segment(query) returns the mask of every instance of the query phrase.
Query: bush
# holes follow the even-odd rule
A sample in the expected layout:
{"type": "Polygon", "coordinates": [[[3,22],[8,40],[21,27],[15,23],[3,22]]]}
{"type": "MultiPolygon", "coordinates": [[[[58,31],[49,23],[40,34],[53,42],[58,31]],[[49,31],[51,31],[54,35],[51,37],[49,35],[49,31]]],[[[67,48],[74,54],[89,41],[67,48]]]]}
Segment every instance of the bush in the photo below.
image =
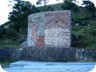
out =
{"type": "Polygon", "coordinates": [[[5,40],[0,40],[0,48],[19,48],[19,43],[13,40],[7,39],[3,39],[5,40]]]}
{"type": "Polygon", "coordinates": [[[73,33],[72,38],[72,46],[75,47],[79,47],[92,48],[96,48],[96,22],[90,21],[92,22],[83,26],[75,26],[74,24],[72,32],[73,33]]]}

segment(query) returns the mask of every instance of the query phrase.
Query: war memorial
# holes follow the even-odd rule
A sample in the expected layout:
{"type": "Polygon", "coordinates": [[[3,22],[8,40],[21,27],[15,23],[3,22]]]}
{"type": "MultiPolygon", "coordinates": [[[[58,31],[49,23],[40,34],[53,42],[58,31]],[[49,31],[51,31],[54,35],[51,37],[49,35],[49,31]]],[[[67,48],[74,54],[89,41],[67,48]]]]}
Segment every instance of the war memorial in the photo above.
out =
{"type": "Polygon", "coordinates": [[[9,68],[5,68],[6,71],[13,72],[78,72],[87,72],[91,70],[93,70],[92,69],[96,63],[95,64],[96,58],[96,50],[87,49],[79,48],[72,48],[71,45],[71,11],[69,10],[63,10],[59,11],[53,11],[43,12],[32,14],[28,16],[28,31],[26,44],[24,45],[25,47],[16,48],[12,49],[0,49],[0,60],[2,61],[11,60],[16,61],[18,62],[11,63],[9,66],[9,68]],[[84,63],[84,62],[88,62],[89,63],[84,63]],[[8,55],[5,55],[6,54],[8,55]]]}
{"type": "Polygon", "coordinates": [[[67,10],[63,11],[55,11],[43,12],[30,15],[29,14],[28,21],[28,36],[27,40],[28,42],[28,46],[57,46],[70,47],[71,45],[71,11],[67,10]]]}

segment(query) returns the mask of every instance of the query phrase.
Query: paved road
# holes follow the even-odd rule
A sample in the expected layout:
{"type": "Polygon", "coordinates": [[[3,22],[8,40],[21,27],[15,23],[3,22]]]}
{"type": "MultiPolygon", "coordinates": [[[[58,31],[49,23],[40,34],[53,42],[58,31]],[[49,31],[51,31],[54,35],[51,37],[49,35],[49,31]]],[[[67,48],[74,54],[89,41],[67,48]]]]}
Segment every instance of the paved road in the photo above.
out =
{"type": "Polygon", "coordinates": [[[8,72],[87,72],[91,71],[94,67],[96,63],[96,62],[89,62],[91,63],[87,62],[86,63],[84,62],[69,62],[65,63],[57,62],[31,62],[23,61],[19,61],[17,62],[11,63],[9,68],[3,68],[8,72]]]}

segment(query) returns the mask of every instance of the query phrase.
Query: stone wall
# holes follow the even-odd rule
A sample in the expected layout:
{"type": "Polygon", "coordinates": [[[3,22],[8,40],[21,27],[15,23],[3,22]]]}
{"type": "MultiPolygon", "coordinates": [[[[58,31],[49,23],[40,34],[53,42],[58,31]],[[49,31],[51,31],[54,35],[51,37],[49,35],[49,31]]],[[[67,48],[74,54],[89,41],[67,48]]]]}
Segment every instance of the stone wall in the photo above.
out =
{"type": "Polygon", "coordinates": [[[21,50],[22,49],[18,49],[12,48],[14,49],[10,48],[12,49],[0,49],[0,61],[11,61],[20,60],[21,50]]]}
{"type": "Polygon", "coordinates": [[[22,51],[23,53],[22,53],[22,56],[23,58],[22,58],[23,60],[33,60],[33,61],[75,61],[75,50],[74,49],[66,48],[66,49],[61,47],[61,48],[60,47],[58,48],[58,47],[52,47],[50,48],[50,47],[44,47],[43,49],[42,47],[37,47],[37,48],[29,48],[29,49],[28,48],[23,49],[23,51],[22,51]],[[26,56],[24,57],[24,56],[26,56]],[[60,49],[59,48],[60,48],[60,49]],[[26,57],[26,58],[25,58],[26,57]]]}
{"type": "Polygon", "coordinates": [[[59,46],[70,47],[71,43],[71,12],[68,10],[63,10],[61,11],[55,11],[43,12],[29,15],[28,20],[28,34],[27,38],[28,46],[59,46]]]}
{"type": "Polygon", "coordinates": [[[59,61],[61,62],[74,61],[85,61],[83,62],[92,61],[96,61],[96,50],[86,49],[69,48],[59,47],[36,47],[34,48],[24,48],[20,49],[22,48],[16,49],[0,49],[0,61],[8,61],[12,60],[10,61],[22,60],[37,61],[57,61],[55,62],[59,61]]]}

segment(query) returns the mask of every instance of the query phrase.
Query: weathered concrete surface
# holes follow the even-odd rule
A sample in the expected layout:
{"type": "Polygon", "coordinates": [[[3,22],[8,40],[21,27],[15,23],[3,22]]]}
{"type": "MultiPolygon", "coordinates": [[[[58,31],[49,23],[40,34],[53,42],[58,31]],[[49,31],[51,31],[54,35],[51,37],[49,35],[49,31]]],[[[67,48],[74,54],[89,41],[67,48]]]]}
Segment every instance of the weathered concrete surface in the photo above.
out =
{"type": "Polygon", "coordinates": [[[87,62],[69,62],[65,63],[61,62],[36,62],[22,61],[17,61],[19,62],[11,63],[9,68],[5,68],[6,71],[11,72],[87,72],[91,71],[94,67],[96,63],[96,62],[89,62],[91,63],[87,62]]]}
{"type": "Polygon", "coordinates": [[[43,12],[29,15],[28,20],[28,33],[27,40],[28,46],[59,46],[70,47],[71,43],[71,12],[68,10],[63,10],[61,11],[55,11],[43,12]]]}

